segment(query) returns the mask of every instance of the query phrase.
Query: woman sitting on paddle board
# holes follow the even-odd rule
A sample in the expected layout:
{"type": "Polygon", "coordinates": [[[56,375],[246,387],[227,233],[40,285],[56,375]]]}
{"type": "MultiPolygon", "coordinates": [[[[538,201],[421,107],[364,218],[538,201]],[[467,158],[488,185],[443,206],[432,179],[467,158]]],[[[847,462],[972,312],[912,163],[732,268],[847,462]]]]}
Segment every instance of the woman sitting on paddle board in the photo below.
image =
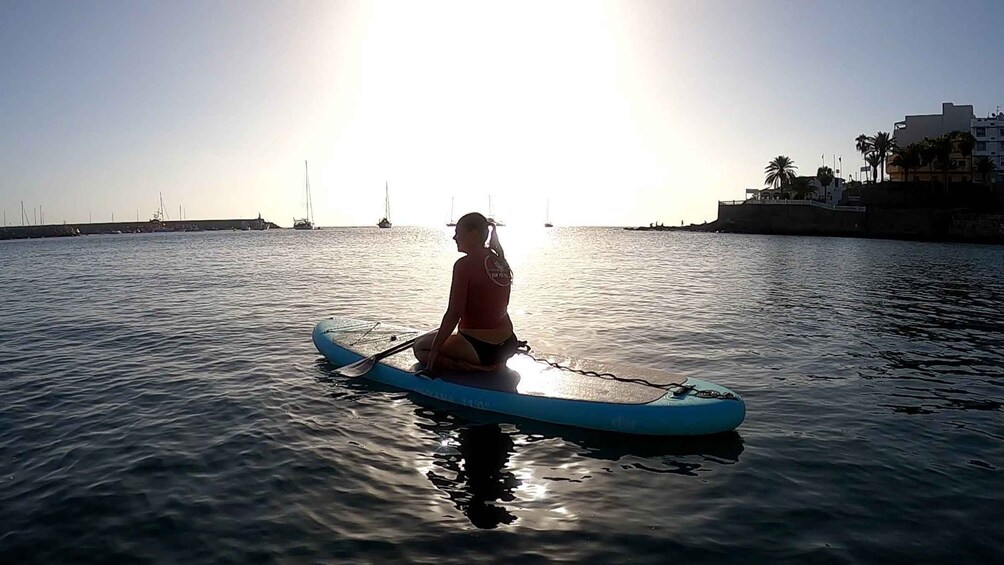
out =
{"type": "Polygon", "coordinates": [[[516,352],[517,341],[507,310],[511,291],[512,272],[507,262],[494,225],[479,213],[469,213],[460,218],[456,224],[454,239],[460,252],[467,255],[457,260],[454,266],[448,307],[438,330],[421,337],[414,346],[415,357],[431,371],[444,369],[492,371],[499,368],[516,352]],[[458,334],[452,333],[459,326],[458,334]]]}

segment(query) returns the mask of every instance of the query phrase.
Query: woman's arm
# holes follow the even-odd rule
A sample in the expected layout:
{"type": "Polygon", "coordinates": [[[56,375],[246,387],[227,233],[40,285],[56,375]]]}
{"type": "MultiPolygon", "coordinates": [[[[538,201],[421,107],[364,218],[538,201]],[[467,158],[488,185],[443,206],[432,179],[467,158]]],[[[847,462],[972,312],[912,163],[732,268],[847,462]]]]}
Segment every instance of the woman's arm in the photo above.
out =
{"type": "Polygon", "coordinates": [[[461,266],[462,259],[456,262],[454,266],[448,307],[432,345],[429,359],[428,368],[432,368],[440,348],[456,327],[460,320],[466,301],[468,286],[468,281],[465,273],[461,266]]]}

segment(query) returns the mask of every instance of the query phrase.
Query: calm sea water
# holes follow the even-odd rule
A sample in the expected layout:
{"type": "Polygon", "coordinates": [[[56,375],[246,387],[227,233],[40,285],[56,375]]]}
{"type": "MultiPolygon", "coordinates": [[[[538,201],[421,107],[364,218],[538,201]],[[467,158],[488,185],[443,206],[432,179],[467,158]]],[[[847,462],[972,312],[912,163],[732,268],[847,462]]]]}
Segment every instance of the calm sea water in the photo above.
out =
{"type": "Polygon", "coordinates": [[[431,328],[443,313],[454,251],[446,229],[373,229],[126,235],[0,243],[0,563],[113,562],[215,563],[380,562],[859,562],[920,561],[989,562],[1004,558],[1001,530],[1004,456],[1004,247],[863,240],[643,232],[606,229],[502,230],[516,276],[511,312],[520,334],[539,350],[650,366],[717,381],[744,395],[748,418],[735,434],[673,441],[600,434],[458,411],[364,381],[334,377],[309,341],[316,320],[341,314],[431,328]]]}

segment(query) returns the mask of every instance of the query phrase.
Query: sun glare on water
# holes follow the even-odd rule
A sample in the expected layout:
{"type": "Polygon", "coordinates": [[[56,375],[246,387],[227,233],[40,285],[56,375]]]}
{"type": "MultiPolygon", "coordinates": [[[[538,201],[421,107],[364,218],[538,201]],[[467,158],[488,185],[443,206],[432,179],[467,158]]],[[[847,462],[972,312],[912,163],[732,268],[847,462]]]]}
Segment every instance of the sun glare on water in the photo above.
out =
{"type": "Polygon", "coordinates": [[[546,228],[522,224],[507,225],[498,229],[499,240],[503,247],[506,258],[513,270],[517,271],[532,258],[541,253],[553,244],[551,232],[546,228]]]}

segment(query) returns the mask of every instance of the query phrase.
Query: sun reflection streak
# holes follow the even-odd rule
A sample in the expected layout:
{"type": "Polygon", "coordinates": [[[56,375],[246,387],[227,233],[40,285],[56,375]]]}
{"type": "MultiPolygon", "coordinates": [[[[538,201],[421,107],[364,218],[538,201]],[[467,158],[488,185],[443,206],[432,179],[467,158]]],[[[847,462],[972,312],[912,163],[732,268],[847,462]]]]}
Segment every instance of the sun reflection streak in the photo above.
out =
{"type": "Polygon", "coordinates": [[[554,378],[554,369],[536,361],[525,355],[516,355],[508,360],[507,366],[521,375],[517,386],[519,394],[541,395],[551,397],[558,396],[558,380],[554,378]]]}
{"type": "Polygon", "coordinates": [[[434,450],[434,455],[446,455],[459,454],[459,444],[458,440],[447,433],[441,432],[439,435],[437,446],[434,450]]]}
{"type": "Polygon", "coordinates": [[[519,484],[516,489],[516,493],[520,494],[523,499],[532,502],[540,501],[546,498],[548,493],[548,487],[545,482],[534,480],[532,469],[526,468],[515,470],[514,474],[519,481],[519,484]]]}

